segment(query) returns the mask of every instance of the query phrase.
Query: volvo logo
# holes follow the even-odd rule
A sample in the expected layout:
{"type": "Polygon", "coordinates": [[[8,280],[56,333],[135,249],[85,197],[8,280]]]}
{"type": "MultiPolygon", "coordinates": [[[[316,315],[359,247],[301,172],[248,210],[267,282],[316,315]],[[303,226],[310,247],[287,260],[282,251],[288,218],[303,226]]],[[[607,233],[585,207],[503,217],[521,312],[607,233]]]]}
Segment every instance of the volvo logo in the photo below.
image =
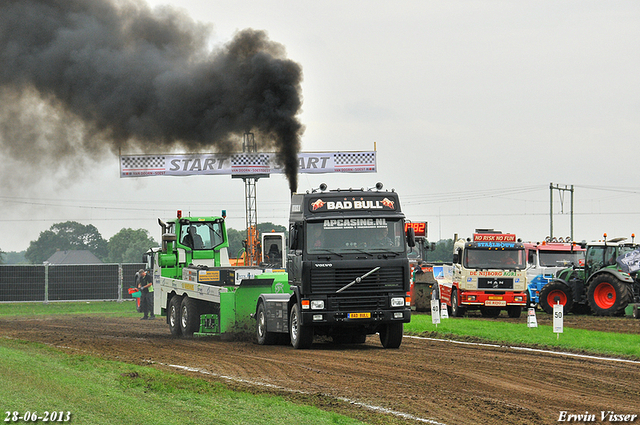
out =
{"type": "Polygon", "coordinates": [[[321,268],[328,267],[332,267],[332,263],[315,263],[314,266],[317,267],[323,267],[321,268]]]}

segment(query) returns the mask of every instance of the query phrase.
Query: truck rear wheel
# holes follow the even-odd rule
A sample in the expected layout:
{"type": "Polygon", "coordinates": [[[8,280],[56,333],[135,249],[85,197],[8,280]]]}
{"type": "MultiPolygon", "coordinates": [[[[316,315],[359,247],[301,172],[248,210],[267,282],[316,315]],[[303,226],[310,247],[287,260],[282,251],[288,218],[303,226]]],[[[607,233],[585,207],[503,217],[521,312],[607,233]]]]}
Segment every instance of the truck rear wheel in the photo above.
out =
{"type": "Polygon", "coordinates": [[[563,314],[568,314],[571,310],[573,306],[573,293],[570,287],[559,281],[553,281],[544,286],[539,296],[539,303],[542,309],[548,314],[553,314],[553,306],[559,303],[564,306],[563,309],[563,314]]]}
{"type": "Polygon", "coordinates": [[[313,328],[308,326],[303,326],[301,322],[301,313],[298,305],[296,301],[291,310],[289,325],[289,333],[292,346],[296,349],[305,349],[310,348],[313,342],[313,328]]]}
{"type": "Polygon", "coordinates": [[[259,345],[272,345],[276,343],[278,339],[278,335],[276,333],[267,331],[266,314],[265,307],[263,302],[261,302],[258,307],[257,311],[256,320],[256,331],[257,341],[259,345]]]}
{"type": "Polygon", "coordinates": [[[391,323],[382,326],[379,331],[380,341],[384,348],[398,348],[401,344],[403,336],[403,323],[391,323]]]}
{"type": "Polygon", "coordinates": [[[167,318],[170,328],[171,334],[178,337],[182,335],[182,332],[180,324],[180,319],[181,297],[174,295],[171,299],[169,303],[168,312],[168,318],[167,318]]]}
{"type": "Polygon", "coordinates": [[[594,278],[588,288],[587,297],[589,304],[595,315],[602,316],[613,316],[624,310],[629,301],[629,286],[611,275],[603,274],[594,278]]]}
{"type": "Polygon", "coordinates": [[[181,303],[180,314],[180,324],[183,336],[192,336],[195,331],[199,330],[200,320],[200,316],[198,310],[198,306],[197,301],[185,295],[181,303]]]}

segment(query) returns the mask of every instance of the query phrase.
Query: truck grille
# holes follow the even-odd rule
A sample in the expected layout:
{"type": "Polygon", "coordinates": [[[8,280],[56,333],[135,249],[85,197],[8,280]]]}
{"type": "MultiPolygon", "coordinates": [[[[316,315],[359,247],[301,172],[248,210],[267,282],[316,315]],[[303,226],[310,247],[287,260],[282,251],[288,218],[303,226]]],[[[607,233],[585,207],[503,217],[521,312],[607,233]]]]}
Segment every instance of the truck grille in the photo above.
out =
{"type": "MultiPolygon", "coordinates": [[[[383,267],[365,278],[361,281],[344,290],[341,294],[360,294],[385,293],[389,292],[402,291],[404,287],[403,276],[404,276],[402,267],[391,267],[385,268],[383,267]]],[[[369,268],[339,269],[315,269],[311,270],[311,289],[312,293],[333,293],[367,273],[371,271],[374,267],[369,268]]]]}
{"type": "Polygon", "coordinates": [[[389,308],[388,297],[384,296],[380,297],[381,296],[376,297],[372,296],[368,297],[350,297],[349,298],[343,297],[331,298],[329,302],[328,308],[332,310],[348,312],[361,311],[372,311],[385,309],[389,308]]]}
{"type": "Polygon", "coordinates": [[[496,277],[498,278],[478,278],[478,289],[513,289],[513,278],[502,278],[496,277]]]}

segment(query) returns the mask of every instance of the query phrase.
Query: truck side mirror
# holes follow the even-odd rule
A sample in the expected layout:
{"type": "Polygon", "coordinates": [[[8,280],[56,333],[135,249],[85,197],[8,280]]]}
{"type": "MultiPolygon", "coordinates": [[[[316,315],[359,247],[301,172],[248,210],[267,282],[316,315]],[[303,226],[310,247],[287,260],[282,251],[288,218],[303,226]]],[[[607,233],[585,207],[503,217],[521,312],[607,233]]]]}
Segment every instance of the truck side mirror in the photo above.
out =
{"type": "Polygon", "coordinates": [[[453,256],[453,262],[454,264],[458,264],[459,262],[459,255],[458,253],[454,253],[453,256]]]}
{"type": "Polygon", "coordinates": [[[406,238],[407,240],[407,245],[412,248],[415,247],[416,243],[415,238],[415,230],[411,227],[410,226],[407,230],[406,238]]]}
{"type": "Polygon", "coordinates": [[[291,226],[289,233],[289,249],[290,251],[294,251],[297,246],[297,238],[298,234],[297,229],[295,226],[291,226]]]}

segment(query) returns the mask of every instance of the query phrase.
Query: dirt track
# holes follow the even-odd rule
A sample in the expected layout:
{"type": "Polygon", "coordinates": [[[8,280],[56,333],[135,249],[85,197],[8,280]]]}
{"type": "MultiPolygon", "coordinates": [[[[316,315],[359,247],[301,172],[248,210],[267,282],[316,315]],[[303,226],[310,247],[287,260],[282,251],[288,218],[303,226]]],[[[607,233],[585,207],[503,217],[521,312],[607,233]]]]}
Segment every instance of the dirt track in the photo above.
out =
{"type": "MultiPolygon", "coordinates": [[[[163,319],[144,322],[134,318],[117,318],[65,316],[49,316],[24,320],[0,319],[0,336],[43,342],[73,353],[81,352],[137,364],[153,363],[158,367],[217,381],[252,391],[273,393],[343,413],[373,423],[421,423],[468,424],[557,424],[561,410],[571,414],[596,413],[596,422],[600,422],[600,411],[640,415],[640,362],[622,362],[516,350],[510,348],[460,344],[405,337],[400,350],[383,350],[378,338],[371,335],[363,345],[340,346],[327,342],[316,342],[311,350],[295,350],[288,346],[259,346],[249,341],[221,341],[215,338],[173,339],[163,319]],[[412,416],[382,415],[360,405],[346,403],[340,399],[383,408],[412,416]]],[[[588,321],[583,318],[581,327],[609,329],[619,326],[621,332],[640,333],[640,321],[623,318],[592,318],[588,321]]]]}

